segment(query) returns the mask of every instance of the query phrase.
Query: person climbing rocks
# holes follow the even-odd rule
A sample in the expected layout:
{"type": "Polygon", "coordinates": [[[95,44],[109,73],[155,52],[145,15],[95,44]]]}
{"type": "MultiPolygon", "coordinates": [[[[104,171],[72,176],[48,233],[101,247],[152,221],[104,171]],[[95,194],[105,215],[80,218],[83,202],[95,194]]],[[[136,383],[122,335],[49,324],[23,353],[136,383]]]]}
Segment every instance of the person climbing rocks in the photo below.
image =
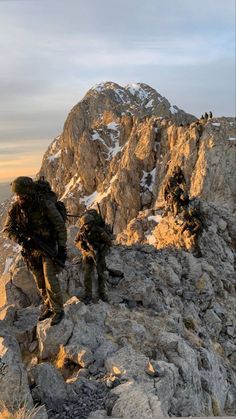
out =
{"type": "Polygon", "coordinates": [[[203,224],[200,213],[199,212],[196,208],[192,207],[188,208],[190,209],[185,210],[183,214],[184,224],[180,234],[183,234],[186,230],[188,233],[190,248],[192,248],[196,257],[202,257],[202,254],[199,245],[199,236],[203,230],[203,224]]]}
{"type": "Polygon", "coordinates": [[[44,309],[38,320],[43,320],[52,316],[51,325],[56,325],[64,318],[63,301],[58,276],[60,268],[64,266],[66,259],[66,245],[67,235],[65,223],[54,202],[48,199],[43,199],[41,194],[38,194],[37,186],[31,177],[21,176],[12,181],[12,190],[15,195],[15,200],[10,209],[3,230],[6,235],[22,246],[22,255],[28,267],[32,273],[39,291],[44,303],[44,309]]]}
{"type": "Polygon", "coordinates": [[[164,190],[164,197],[166,204],[165,215],[170,210],[173,214],[175,218],[180,211],[189,204],[189,200],[188,195],[186,191],[186,181],[182,169],[178,166],[177,166],[172,176],[168,180],[164,190]]]}
{"type": "Polygon", "coordinates": [[[89,304],[91,302],[97,300],[93,297],[92,282],[94,273],[96,268],[98,279],[98,296],[104,301],[108,301],[106,290],[106,279],[105,274],[106,266],[105,257],[112,243],[111,235],[107,226],[99,213],[95,210],[88,210],[80,219],[80,230],[75,240],[75,244],[80,250],[82,254],[82,258],[84,273],[84,300],[85,304],[89,304]]]}

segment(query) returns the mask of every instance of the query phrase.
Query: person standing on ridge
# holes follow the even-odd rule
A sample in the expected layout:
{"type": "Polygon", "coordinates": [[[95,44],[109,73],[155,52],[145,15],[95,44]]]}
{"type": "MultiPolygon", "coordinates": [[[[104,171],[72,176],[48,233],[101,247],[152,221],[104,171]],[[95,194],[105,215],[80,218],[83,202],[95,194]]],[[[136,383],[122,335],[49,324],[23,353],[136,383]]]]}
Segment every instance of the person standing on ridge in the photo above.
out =
{"type": "Polygon", "coordinates": [[[83,258],[84,278],[84,289],[85,287],[84,303],[89,304],[92,300],[92,281],[95,267],[96,267],[98,278],[98,294],[101,299],[106,302],[108,299],[106,292],[106,278],[104,272],[106,268],[105,256],[112,243],[111,235],[106,227],[107,226],[101,216],[97,212],[96,210],[89,210],[80,218],[80,230],[75,240],[76,246],[80,249],[83,258]]]}
{"type": "Polygon", "coordinates": [[[66,243],[67,235],[65,223],[53,200],[42,199],[42,196],[37,194],[37,189],[35,183],[30,177],[21,176],[12,181],[12,190],[15,195],[16,199],[9,211],[3,230],[8,236],[22,246],[22,253],[27,265],[34,277],[38,288],[45,305],[44,310],[39,318],[40,321],[52,316],[51,325],[56,325],[64,318],[63,301],[58,276],[60,269],[56,261],[56,259],[62,268],[66,260],[66,243]],[[50,250],[50,253],[57,255],[54,259],[42,250],[42,247],[38,246],[36,238],[38,238],[39,243],[45,243],[50,250]]]}

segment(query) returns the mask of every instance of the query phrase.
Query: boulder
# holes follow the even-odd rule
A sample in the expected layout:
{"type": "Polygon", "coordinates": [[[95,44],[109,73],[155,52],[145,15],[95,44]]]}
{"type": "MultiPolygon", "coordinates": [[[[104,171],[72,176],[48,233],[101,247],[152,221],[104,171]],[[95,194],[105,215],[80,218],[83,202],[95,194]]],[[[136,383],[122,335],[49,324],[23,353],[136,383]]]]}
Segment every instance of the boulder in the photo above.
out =
{"type": "Polygon", "coordinates": [[[20,349],[17,341],[11,333],[9,329],[3,327],[0,321],[0,329],[1,333],[0,340],[0,386],[1,402],[5,404],[10,411],[17,411],[23,402],[27,410],[33,407],[33,402],[28,384],[27,374],[22,361],[20,349]]]}
{"type": "Polygon", "coordinates": [[[41,401],[41,403],[45,404],[48,409],[57,409],[58,405],[64,403],[68,398],[68,394],[66,389],[66,385],[61,374],[52,364],[48,363],[42,363],[35,366],[31,372],[32,377],[33,377],[36,390],[35,393],[37,392],[37,396],[41,401]]]}
{"type": "Polygon", "coordinates": [[[39,355],[42,360],[49,358],[53,356],[56,356],[59,351],[61,345],[65,346],[71,336],[74,326],[72,321],[66,317],[57,325],[51,327],[51,319],[47,319],[38,323],[37,326],[37,336],[39,344],[39,355]]]}

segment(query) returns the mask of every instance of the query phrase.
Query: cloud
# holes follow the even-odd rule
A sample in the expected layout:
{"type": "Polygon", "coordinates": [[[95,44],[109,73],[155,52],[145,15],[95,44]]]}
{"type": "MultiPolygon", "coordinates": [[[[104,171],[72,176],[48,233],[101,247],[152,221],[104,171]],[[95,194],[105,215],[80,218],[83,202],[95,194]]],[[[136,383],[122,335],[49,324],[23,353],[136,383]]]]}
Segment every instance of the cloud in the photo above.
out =
{"type": "Polygon", "coordinates": [[[0,47],[1,61],[0,84],[1,95],[0,110],[0,142],[16,145],[16,157],[20,156],[19,142],[26,141],[32,151],[39,150],[38,140],[44,148],[62,130],[64,122],[69,111],[96,82],[111,80],[125,85],[130,82],[146,82],[178,106],[194,114],[202,113],[210,103],[219,115],[233,115],[235,111],[234,87],[235,83],[235,0],[199,0],[195,2],[187,0],[150,0],[146,2],[134,0],[119,0],[119,2],[104,0],[95,1],[91,0],[46,0],[34,1],[21,0],[17,1],[0,1],[0,47]]]}

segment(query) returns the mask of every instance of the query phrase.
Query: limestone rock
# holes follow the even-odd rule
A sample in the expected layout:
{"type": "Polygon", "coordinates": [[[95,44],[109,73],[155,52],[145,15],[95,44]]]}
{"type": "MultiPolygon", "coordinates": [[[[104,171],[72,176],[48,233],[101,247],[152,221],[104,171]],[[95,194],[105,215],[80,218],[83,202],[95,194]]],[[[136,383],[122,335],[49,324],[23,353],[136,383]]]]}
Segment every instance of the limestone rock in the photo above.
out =
{"type": "Polygon", "coordinates": [[[32,275],[27,269],[21,257],[17,257],[15,261],[12,265],[13,269],[9,272],[2,276],[1,280],[0,289],[0,308],[5,306],[6,304],[17,303],[18,307],[26,307],[31,304],[37,305],[40,301],[40,297],[34,280],[32,275]]]}
{"type": "Polygon", "coordinates": [[[1,400],[10,410],[17,411],[22,402],[23,402],[27,408],[32,408],[33,403],[28,384],[26,371],[22,363],[21,355],[19,346],[15,338],[10,334],[10,330],[4,329],[0,321],[1,338],[0,336],[0,388],[1,400]]]}
{"type": "Polygon", "coordinates": [[[61,345],[65,345],[68,341],[72,333],[74,327],[72,322],[69,318],[64,318],[58,325],[54,326],[50,326],[51,320],[49,319],[45,320],[37,324],[37,336],[39,344],[39,353],[41,359],[46,359],[57,354],[61,345]]]}
{"type": "Polygon", "coordinates": [[[47,409],[52,409],[57,407],[58,403],[62,403],[64,401],[68,398],[67,390],[66,389],[66,385],[59,371],[56,370],[51,364],[47,363],[42,363],[34,367],[32,374],[33,374],[34,380],[37,390],[37,395],[40,399],[42,403],[46,405],[47,409]]]}
{"type": "Polygon", "coordinates": [[[118,346],[116,343],[109,340],[105,340],[96,350],[94,354],[96,365],[103,366],[104,364],[105,359],[118,350],[118,346]]]}
{"type": "Polygon", "coordinates": [[[36,328],[38,320],[39,312],[39,307],[33,307],[29,306],[29,307],[17,310],[13,324],[14,329],[14,333],[19,344],[22,350],[27,349],[31,346],[30,345],[34,340],[36,333],[36,328]]]}
{"type": "MultiPolygon", "coordinates": [[[[90,349],[80,345],[80,344],[74,345],[76,344],[72,345],[69,344],[68,346],[62,347],[58,355],[58,361],[65,363],[67,359],[68,360],[72,361],[76,364],[83,368],[87,368],[94,360],[93,354],[92,353],[90,349]]],[[[57,365],[58,367],[58,363],[57,361],[57,365]]]]}
{"type": "MultiPolygon", "coordinates": [[[[116,234],[122,232],[129,222],[138,216],[140,211],[161,205],[163,201],[163,188],[169,175],[179,163],[183,169],[191,197],[200,196],[209,202],[213,202],[227,206],[232,213],[234,209],[235,195],[235,178],[233,170],[236,154],[234,141],[229,140],[234,137],[234,118],[218,118],[206,123],[201,123],[177,108],[171,108],[169,102],[148,86],[140,84],[135,89],[123,88],[113,83],[106,83],[97,89],[91,89],[82,101],[73,108],[66,121],[63,133],[52,143],[44,157],[41,170],[66,202],[71,213],[80,213],[87,207],[100,203],[103,215],[110,224],[114,225],[116,234]],[[145,103],[144,96],[152,105],[147,107],[139,104],[145,103]],[[220,130],[215,130],[215,124],[219,124],[220,130]],[[83,165],[86,160],[88,169],[83,165]]],[[[137,240],[143,237],[140,229],[137,240]]],[[[224,223],[220,222],[219,227],[224,229],[224,223]]],[[[135,229],[136,235],[138,231],[137,225],[135,229]]]]}
{"type": "Polygon", "coordinates": [[[161,403],[158,399],[158,397],[153,394],[147,393],[143,387],[134,383],[127,383],[119,386],[112,392],[120,397],[116,401],[112,410],[112,417],[141,417],[150,418],[163,417],[167,415],[163,411],[161,407],[161,403]]]}

